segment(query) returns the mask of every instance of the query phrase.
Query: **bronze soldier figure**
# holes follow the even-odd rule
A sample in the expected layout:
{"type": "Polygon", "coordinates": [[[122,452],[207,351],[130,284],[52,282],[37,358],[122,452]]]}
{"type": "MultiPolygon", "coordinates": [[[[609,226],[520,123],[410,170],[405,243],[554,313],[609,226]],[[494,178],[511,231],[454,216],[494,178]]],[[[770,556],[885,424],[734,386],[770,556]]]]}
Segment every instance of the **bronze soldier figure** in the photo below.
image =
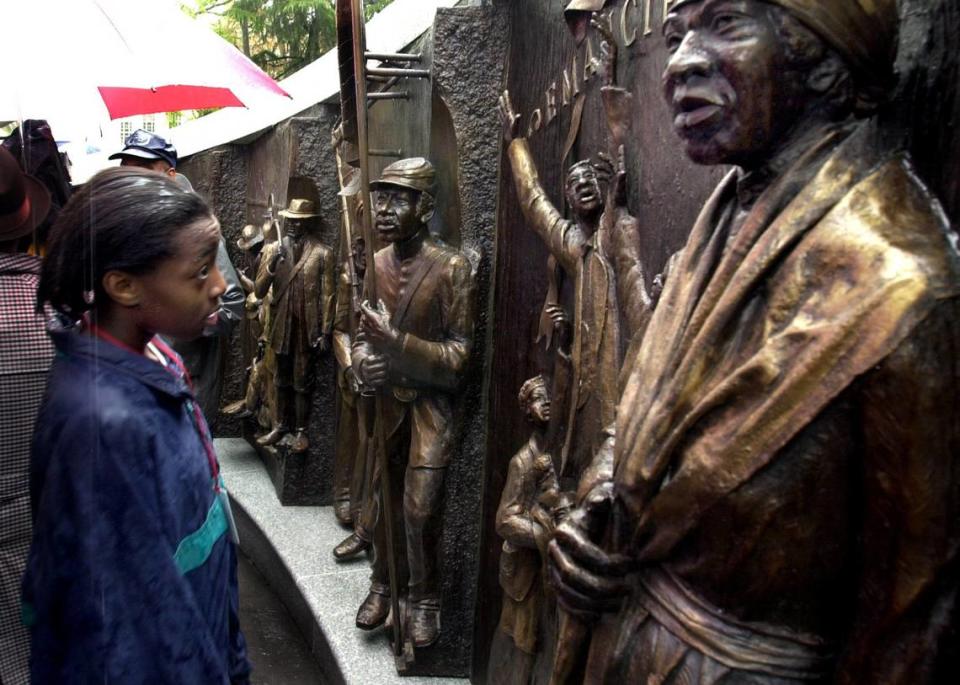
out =
{"type": "Polygon", "coordinates": [[[664,93],[688,156],[697,163],[736,165],[705,204],[644,332],[627,351],[616,425],[578,489],[578,504],[550,542],[551,573],[565,609],[595,621],[585,674],[587,682],[777,683],[929,683],[958,597],[960,408],[960,256],[946,220],[902,153],[887,151],[871,137],[868,118],[891,87],[897,21],[894,0],[677,0],[662,27],[670,55],[663,77],[664,93]]]}
{"type": "Polygon", "coordinates": [[[296,198],[290,201],[288,209],[279,212],[287,221],[282,239],[266,246],[261,257],[262,270],[256,279],[256,295],[262,299],[270,292],[269,326],[266,333],[268,344],[276,356],[275,384],[276,388],[276,422],[270,432],[257,441],[264,446],[277,444],[290,433],[291,404],[293,408],[293,436],[289,446],[292,452],[300,453],[308,449],[309,441],[306,433],[311,405],[311,391],[314,383],[316,354],[327,351],[333,323],[335,264],[332,250],[309,235],[308,226],[317,215],[312,201],[296,198]]]}
{"type": "Polygon", "coordinates": [[[383,519],[394,512],[381,512],[374,535],[375,558],[370,593],[358,611],[357,626],[368,630],[385,622],[390,602],[386,558],[386,544],[404,549],[409,571],[407,633],[415,647],[427,647],[438,638],[440,627],[440,580],[437,566],[445,470],[450,458],[455,431],[453,406],[472,347],[474,279],[469,261],[463,254],[432,239],[426,225],[434,212],[434,168],[425,158],[414,158],[397,161],[384,168],[381,179],[370,184],[374,195],[375,226],[379,237],[390,245],[376,252],[374,270],[380,301],[376,309],[369,303],[362,304],[362,329],[352,360],[360,382],[373,388],[386,388],[381,406],[387,453],[399,472],[390,480],[402,489],[392,501],[401,502],[405,541],[398,545],[385,539],[383,519]]]}

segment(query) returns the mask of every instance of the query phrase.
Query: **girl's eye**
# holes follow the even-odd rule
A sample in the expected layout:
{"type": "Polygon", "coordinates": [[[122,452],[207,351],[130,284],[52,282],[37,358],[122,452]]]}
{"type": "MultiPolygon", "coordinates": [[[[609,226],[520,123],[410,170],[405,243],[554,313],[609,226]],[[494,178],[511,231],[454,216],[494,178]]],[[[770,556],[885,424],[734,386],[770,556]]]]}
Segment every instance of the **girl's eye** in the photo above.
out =
{"type": "Polygon", "coordinates": [[[201,279],[201,280],[206,279],[209,275],[211,270],[210,265],[205,265],[197,272],[197,277],[201,279]]]}
{"type": "Polygon", "coordinates": [[[682,37],[677,33],[670,33],[665,36],[665,42],[668,52],[671,53],[675,52],[678,49],[682,42],[682,37]]]}

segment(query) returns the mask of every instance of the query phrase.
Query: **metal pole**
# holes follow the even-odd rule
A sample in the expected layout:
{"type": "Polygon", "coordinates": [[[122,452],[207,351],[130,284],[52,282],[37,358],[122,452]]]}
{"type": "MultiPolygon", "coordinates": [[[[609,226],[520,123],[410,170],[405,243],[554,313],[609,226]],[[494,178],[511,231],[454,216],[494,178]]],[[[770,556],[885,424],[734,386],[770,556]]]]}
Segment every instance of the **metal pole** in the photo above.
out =
{"type": "Polygon", "coordinates": [[[400,77],[417,78],[430,78],[430,70],[426,69],[391,68],[392,67],[372,67],[366,70],[367,74],[374,76],[400,77]]]}
{"type": "Polygon", "coordinates": [[[420,62],[422,58],[422,55],[418,53],[414,54],[406,53],[366,53],[365,55],[366,59],[371,60],[398,62],[420,62]]]}
{"type": "MultiPolygon", "coordinates": [[[[363,19],[363,0],[351,0],[352,41],[355,75],[359,159],[363,208],[361,214],[361,225],[365,241],[367,264],[365,275],[367,299],[375,305],[379,302],[376,278],[375,247],[371,214],[367,117],[367,107],[365,54],[365,37],[363,19]]],[[[393,617],[393,648],[395,656],[402,654],[403,645],[398,581],[394,545],[392,494],[383,418],[382,392],[377,392],[375,398],[374,436],[376,456],[380,464],[381,509],[387,541],[386,547],[393,617]]]]}
{"type": "Polygon", "coordinates": [[[368,93],[367,98],[372,101],[395,99],[409,99],[409,91],[385,91],[383,92],[376,92],[368,93]]]}

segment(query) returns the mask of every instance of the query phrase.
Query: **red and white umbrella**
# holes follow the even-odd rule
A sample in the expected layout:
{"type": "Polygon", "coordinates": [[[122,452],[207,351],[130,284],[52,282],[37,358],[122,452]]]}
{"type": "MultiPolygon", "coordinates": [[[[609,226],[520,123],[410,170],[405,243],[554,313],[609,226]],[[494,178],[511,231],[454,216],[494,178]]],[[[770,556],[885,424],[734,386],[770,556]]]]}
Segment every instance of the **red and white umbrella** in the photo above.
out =
{"type": "Polygon", "coordinates": [[[290,97],[281,87],[242,53],[203,24],[181,13],[175,0],[1,0],[0,22],[4,28],[0,52],[3,75],[0,79],[0,119],[49,118],[52,112],[72,111],[87,119],[119,118],[139,114],[218,107],[253,106],[264,98],[290,97]]]}

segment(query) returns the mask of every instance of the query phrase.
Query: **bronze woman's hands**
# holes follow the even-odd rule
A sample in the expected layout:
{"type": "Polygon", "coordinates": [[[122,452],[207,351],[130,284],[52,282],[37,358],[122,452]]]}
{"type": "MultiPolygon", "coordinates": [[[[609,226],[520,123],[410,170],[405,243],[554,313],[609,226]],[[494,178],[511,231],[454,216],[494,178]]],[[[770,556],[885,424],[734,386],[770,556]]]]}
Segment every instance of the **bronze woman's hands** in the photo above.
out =
{"type": "Polygon", "coordinates": [[[612,483],[597,488],[560,523],[548,548],[548,566],[550,579],[557,592],[560,604],[566,611],[584,621],[594,621],[600,613],[618,610],[631,585],[626,576],[634,570],[635,565],[632,559],[622,554],[606,552],[597,542],[605,531],[610,517],[612,500],[612,483]]]}

